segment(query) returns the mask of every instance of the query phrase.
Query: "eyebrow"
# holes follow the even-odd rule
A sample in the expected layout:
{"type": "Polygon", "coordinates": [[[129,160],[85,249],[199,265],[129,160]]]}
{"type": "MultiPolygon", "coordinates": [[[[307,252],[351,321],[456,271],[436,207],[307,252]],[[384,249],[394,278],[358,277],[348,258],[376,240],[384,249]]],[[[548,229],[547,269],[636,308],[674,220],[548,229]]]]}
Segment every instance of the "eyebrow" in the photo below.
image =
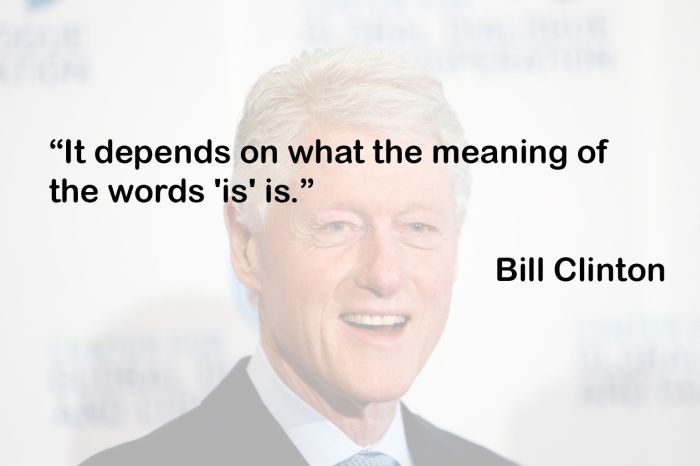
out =
{"type": "MultiPolygon", "coordinates": [[[[444,215],[448,209],[437,208],[419,201],[415,201],[405,206],[399,211],[393,214],[399,216],[418,211],[422,211],[437,215],[444,215]]],[[[328,204],[320,204],[316,206],[320,210],[331,210],[346,211],[361,214],[364,209],[362,205],[352,201],[334,201],[328,204]]]]}
{"type": "Polygon", "coordinates": [[[331,204],[320,206],[326,209],[349,210],[357,210],[359,206],[356,202],[348,201],[334,201],[330,203],[331,204]]]}
{"type": "Polygon", "coordinates": [[[438,213],[440,213],[440,210],[432,206],[430,206],[419,201],[418,202],[414,202],[410,204],[404,209],[403,209],[401,213],[404,213],[417,210],[423,210],[438,213]]]}

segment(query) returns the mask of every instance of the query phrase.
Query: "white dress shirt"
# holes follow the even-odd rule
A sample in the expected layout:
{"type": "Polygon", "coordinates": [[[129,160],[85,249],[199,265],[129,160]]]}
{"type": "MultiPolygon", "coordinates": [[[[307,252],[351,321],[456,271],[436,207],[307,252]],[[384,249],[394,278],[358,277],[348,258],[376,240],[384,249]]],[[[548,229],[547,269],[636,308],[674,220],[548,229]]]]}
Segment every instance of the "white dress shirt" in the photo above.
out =
{"type": "Polygon", "coordinates": [[[263,349],[260,345],[247,365],[247,373],[265,406],[279,424],[310,466],[332,466],[364,450],[378,451],[393,458],[402,466],[412,466],[405,434],[401,410],[398,402],[394,417],[387,431],[376,443],[364,446],[358,445],[336,426],[311,407],[287,386],[279,377],[270,364],[263,349]]]}

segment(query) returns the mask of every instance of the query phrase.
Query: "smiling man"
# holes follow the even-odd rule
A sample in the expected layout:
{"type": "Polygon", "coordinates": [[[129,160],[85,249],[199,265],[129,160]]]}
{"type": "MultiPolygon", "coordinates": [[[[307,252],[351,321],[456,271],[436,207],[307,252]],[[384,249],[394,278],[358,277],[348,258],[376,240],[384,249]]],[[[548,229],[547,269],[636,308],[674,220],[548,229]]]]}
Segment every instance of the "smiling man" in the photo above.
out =
{"type": "MultiPolygon", "coordinates": [[[[435,164],[376,164],[369,156],[364,164],[246,164],[237,159],[234,168],[235,181],[269,178],[295,187],[299,178],[314,178],[314,187],[294,190],[298,203],[268,203],[263,199],[249,198],[247,202],[225,207],[233,269],[257,308],[260,321],[260,345],[252,357],[241,360],[221,384],[198,407],[143,438],[99,454],[85,463],[91,465],[141,464],[186,465],[260,464],[289,465],[508,465],[512,463],[483,448],[437,428],[408,410],[400,401],[428,359],[445,326],[457,264],[458,241],[468,190],[468,177],[461,167],[435,164]]],[[[400,146],[419,145],[427,153],[434,144],[462,144],[461,126],[446,101],[438,82],[394,56],[364,49],[348,48],[306,54],[263,75],[250,91],[236,137],[236,154],[246,145],[313,145],[317,139],[330,146],[353,145],[358,138],[365,148],[388,138],[400,146]]]]}

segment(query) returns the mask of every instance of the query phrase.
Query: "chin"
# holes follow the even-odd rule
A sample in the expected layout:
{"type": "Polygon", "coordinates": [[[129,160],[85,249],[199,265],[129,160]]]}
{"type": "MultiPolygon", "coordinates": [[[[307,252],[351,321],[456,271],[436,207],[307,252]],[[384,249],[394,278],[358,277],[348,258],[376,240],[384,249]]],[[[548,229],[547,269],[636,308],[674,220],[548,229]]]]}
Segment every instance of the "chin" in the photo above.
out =
{"type": "Polygon", "coordinates": [[[397,401],[403,397],[410,387],[410,386],[397,388],[393,390],[388,390],[385,388],[381,390],[367,390],[366,393],[361,394],[361,398],[358,398],[368,403],[377,403],[397,401]]]}
{"type": "Polygon", "coordinates": [[[370,402],[386,402],[398,400],[408,392],[416,376],[415,372],[399,374],[394,371],[384,371],[377,373],[377,377],[373,377],[366,372],[360,377],[354,378],[350,385],[346,387],[346,393],[353,399],[357,401],[370,402]]]}

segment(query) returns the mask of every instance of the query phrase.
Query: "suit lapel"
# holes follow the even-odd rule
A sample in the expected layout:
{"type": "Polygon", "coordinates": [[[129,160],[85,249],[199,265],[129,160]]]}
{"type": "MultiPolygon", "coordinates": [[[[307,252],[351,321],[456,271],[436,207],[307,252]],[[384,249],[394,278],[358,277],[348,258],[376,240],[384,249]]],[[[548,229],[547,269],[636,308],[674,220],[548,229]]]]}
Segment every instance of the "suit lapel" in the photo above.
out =
{"type": "Polygon", "coordinates": [[[223,458],[232,458],[231,464],[274,464],[296,466],[308,465],[303,457],[271,414],[264,405],[248,376],[246,370],[250,357],[240,360],[227,376],[201,404],[199,413],[218,428],[212,448],[220,451],[223,458]]]}
{"type": "MultiPolygon", "coordinates": [[[[210,457],[230,459],[225,464],[304,466],[308,464],[281,427],[264,405],[247,374],[246,368],[250,358],[243,358],[202,403],[196,411],[200,418],[199,426],[207,426],[208,443],[207,448],[210,457]]],[[[413,413],[402,403],[401,406],[407,442],[414,466],[426,466],[454,464],[449,443],[434,432],[434,428],[413,413]]]]}
{"type": "Polygon", "coordinates": [[[414,466],[430,466],[439,464],[444,465],[449,464],[449,457],[448,446],[437,436],[431,430],[426,422],[414,414],[401,402],[402,415],[404,422],[404,428],[409,449],[414,466]]]}

